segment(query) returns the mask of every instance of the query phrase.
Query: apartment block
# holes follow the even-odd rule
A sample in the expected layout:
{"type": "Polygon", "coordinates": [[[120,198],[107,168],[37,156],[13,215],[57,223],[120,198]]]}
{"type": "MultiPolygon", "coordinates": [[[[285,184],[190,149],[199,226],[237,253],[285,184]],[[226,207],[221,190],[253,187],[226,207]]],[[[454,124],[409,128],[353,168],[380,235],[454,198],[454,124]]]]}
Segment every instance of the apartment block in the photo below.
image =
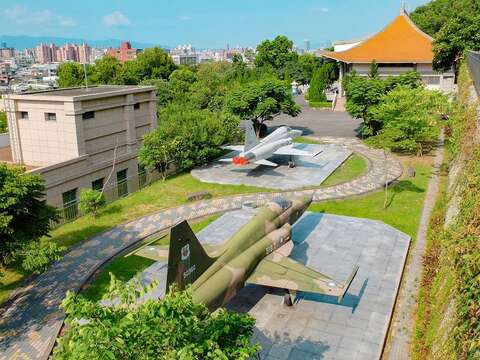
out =
{"type": "MultiPolygon", "coordinates": [[[[32,93],[7,95],[4,106],[8,116],[11,158],[11,162],[26,165],[30,172],[39,174],[45,181],[47,202],[58,207],[64,207],[76,201],[82,188],[90,188],[115,187],[129,178],[138,175],[140,167],[137,161],[137,153],[144,135],[157,126],[155,87],[125,86],[100,86],[96,87],[64,89],[32,93]]],[[[135,190],[129,188],[127,183],[119,196],[135,190]]]]}

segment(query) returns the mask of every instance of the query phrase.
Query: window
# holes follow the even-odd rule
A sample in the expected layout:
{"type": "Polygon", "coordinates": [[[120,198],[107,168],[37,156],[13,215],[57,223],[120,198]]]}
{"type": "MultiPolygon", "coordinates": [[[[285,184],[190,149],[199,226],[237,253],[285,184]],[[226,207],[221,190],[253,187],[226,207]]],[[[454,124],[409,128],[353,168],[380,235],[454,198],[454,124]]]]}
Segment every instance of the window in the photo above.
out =
{"type": "Polygon", "coordinates": [[[124,169],[117,172],[117,191],[118,197],[123,197],[127,195],[128,193],[127,171],[127,170],[128,169],[124,169]]]}
{"type": "Polygon", "coordinates": [[[28,112],[22,111],[20,113],[20,118],[26,120],[28,120],[28,112]]]}
{"type": "Polygon", "coordinates": [[[147,176],[146,171],[144,166],[140,164],[138,164],[138,176],[139,188],[143,188],[146,185],[147,181],[147,176]]]}
{"type": "Polygon", "coordinates": [[[135,111],[136,110],[140,109],[140,103],[135,103],[134,106],[135,111]]]}
{"type": "Polygon", "coordinates": [[[101,191],[103,189],[104,179],[105,178],[99,178],[101,179],[94,180],[92,183],[92,189],[94,190],[101,191]]]}
{"type": "Polygon", "coordinates": [[[88,111],[82,114],[82,119],[84,120],[93,119],[95,116],[95,112],[93,111],[88,111]]]}
{"type": "Polygon", "coordinates": [[[45,121],[56,121],[56,113],[45,113],[45,121]]]}
{"type": "Polygon", "coordinates": [[[70,220],[75,219],[78,215],[77,192],[77,188],[67,191],[62,194],[63,204],[63,215],[65,220],[70,220]]]}

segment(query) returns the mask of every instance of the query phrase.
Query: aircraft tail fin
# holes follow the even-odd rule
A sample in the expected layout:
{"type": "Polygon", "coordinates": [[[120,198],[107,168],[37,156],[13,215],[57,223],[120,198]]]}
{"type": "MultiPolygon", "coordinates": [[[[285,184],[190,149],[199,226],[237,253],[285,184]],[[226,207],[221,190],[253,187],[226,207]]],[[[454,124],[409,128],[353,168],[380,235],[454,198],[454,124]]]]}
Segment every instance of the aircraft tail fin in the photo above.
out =
{"type": "Polygon", "coordinates": [[[215,260],[209,257],[202,246],[187,222],[185,220],[171,228],[170,244],[168,260],[167,285],[167,292],[172,283],[176,283],[180,291],[184,290],[188,284],[192,283],[208,269],[215,260]]]}
{"type": "Polygon", "coordinates": [[[247,121],[245,125],[245,141],[244,150],[242,150],[246,152],[256,146],[259,142],[252,123],[251,121],[247,121]]]}

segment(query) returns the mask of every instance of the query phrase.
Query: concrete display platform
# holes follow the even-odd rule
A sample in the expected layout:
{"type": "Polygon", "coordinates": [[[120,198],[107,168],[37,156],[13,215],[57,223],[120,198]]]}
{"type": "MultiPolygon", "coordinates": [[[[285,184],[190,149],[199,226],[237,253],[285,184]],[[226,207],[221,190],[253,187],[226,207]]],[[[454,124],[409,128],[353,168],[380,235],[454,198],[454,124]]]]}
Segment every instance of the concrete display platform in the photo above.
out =
{"type": "MultiPolygon", "coordinates": [[[[293,239],[295,243],[292,258],[340,281],[344,281],[355,264],[361,267],[342,303],[338,305],[336,298],[306,293],[298,293],[295,307],[289,308],[282,305],[283,292],[252,285],[246,287],[229,303],[228,308],[236,311],[247,312],[257,319],[254,340],[262,344],[261,358],[270,360],[281,359],[357,359],[374,360],[380,358],[408,250],[410,239],[407,235],[379,221],[307,212],[293,227],[293,239]]],[[[223,242],[249,220],[255,213],[257,209],[244,209],[227,213],[209,225],[196,235],[202,243],[214,243],[223,242]]],[[[143,282],[150,283],[154,278],[160,283],[152,296],[163,296],[166,276],[166,264],[156,263],[144,271],[143,282]]]]}
{"type": "MultiPolygon", "coordinates": [[[[268,166],[251,164],[242,167],[231,165],[233,164],[217,161],[213,162],[204,167],[192,170],[191,175],[203,182],[240,185],[246,185],[283,190],[289,190],[315,186],[319,185],[352,154],[352,151],[343,146],[330,144],[321,145],[313,144],[295,144],[295,147],[307,151],[315,153],[321,151],[317,156],[313,157],[293,156],[297,167],[293,168],[288,167],[289,156],[275,156],[268,159],[280,165],[274,168],[268,166]]],[[[233,152],[224,157],[230,158],[237,154],[237,152],[233,152]]]]}

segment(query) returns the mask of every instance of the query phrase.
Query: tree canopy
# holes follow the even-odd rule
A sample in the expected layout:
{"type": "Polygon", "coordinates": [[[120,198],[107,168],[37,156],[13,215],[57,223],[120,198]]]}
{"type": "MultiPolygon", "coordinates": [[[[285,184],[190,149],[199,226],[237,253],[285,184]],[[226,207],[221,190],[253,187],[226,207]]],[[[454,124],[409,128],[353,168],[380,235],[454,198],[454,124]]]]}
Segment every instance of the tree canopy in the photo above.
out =
{"type": "Polygon", "coordinates": [[[465,50],[480,50],[480,2],[477,0],[434,0],[423,6],[418,7],[410,15],[413,21],[424,31],[434,38],[433,46],[434,56],[433,64],[435,69],[443,71],[447,70],[453,67],[457,68],[465,50]]]}
{"type": "MultiPolygon", "coordinates": [[[[168,79],[171,73],[177,68],[170,56],[162,49],[158,47],[146,49],[138,55],[136,59],[128,61],[122,64],[115,58],[110,56],[106,56],[96,61],[94,65],[86,65],[88,80],[89,84],[108,84],[131,85],[136,85],[144,81],[160,79],[168,79]]],[[[81,86],[85,85],[83,64],[71,62],[66,62],[59,65],[57,74],[59,78],[58,83],[60,87],[70,87],[81,86]]]]}
{"type": "Polygon", "coordinates": [[[298,105],[294,101],[289,87],[283,81],[273,78],[263,78],[265,79],[256,80],[240,86],[236,89],[230,92],[227,99],[227,109],[233,114],[238,116],[243,120],[250,120],[257,124],[262,124],[264,121],[269,120],[281,114],[287,114],[291,116],[297,116],[301,111],[298,105]]]}
{"type": "Polygon", "coordinates": [[[19,251],[28,243],[38,239],[43,236],[48,234],[52,221],[57,220],[57,211],[52,207],[47,205],[43,199],[44,185],[39,176],[25,173],[23,169],[0,164],[0,266],[5,265],[19,251]]]}
{"type": "Polygon", "coordinates": [[[190,291],[178,292],[173,288],[162,300],[148,300],[137,304],[138,299],[149,290],[140,286],[139,282],[132,282],[125,284],[112,276],[111,287],[106,299],[117,299],[116,303],[110,306],[105,306],[69,292],[61,305],[67,315],[66,321],[68,325],[65,335],[59,338],[58,345],[54,350],[53,360],[118,359],[145,360],[154,359],[188,359],[192,360],[223,359],[247,359],[252,357],[259,351],[259,346],[252,344],[250,340],[255,320],[249,315],[231,312],[224,309],[211,313],[205,305],[193,303],[190,291]]]}

